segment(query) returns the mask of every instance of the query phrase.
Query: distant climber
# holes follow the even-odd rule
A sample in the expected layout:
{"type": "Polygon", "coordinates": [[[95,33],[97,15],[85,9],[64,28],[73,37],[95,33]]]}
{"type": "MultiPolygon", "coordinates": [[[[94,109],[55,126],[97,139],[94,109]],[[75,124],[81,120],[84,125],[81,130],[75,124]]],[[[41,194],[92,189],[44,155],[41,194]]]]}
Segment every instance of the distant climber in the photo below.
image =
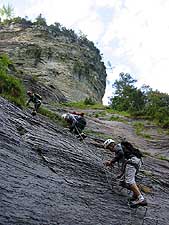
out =
{"type": "Polygon", "coordinates": [[[36,115],[37,112],[41,104],[42,97],[38,94],[36,93],[31,92],[33,91],[27,91],[27,96],[28,94],[29,98],[26,104],[28,106],[30,102],[34,103],[34,108],[32,114],[32,115],[36,115]]]}
{"type": "Polygon", "coordinates": [[[69,126],[69,130],[74,134],[79,136],[79,137],[83,136],[81,137],[85,138],[85,134],[83,133],[82,132],[86,126],[86,121],[84,117],[84,113],[80,113],[74,112],[72,113],[67,113],[62,115],[62,118],[67,122],[69,126]]]}
{"type": "Polygon", "coordinates": [[[140,150],[134,148],[129,142],[125,142],[128,144],[123,143],[115,144],[115,141],[111,139],[107,139],[104,143],[104,148],[109,149],[110,151],[115,153],[115,157],[111,160],[110,161],[106,161],[105,164],[107,166],[112,166],[116,162],[121,162],[122,165],[121,170],[121,174],[116,178],[122,178],[124,179],[120,182],[122,186],[132,191],[133,195],[130,200],[130,206],[131,208],[135,208],[139,206],[145,206],[148,204],[147,203],[140,191],[136,183],[135,178],[136,173],[138,172],[141,166],[142,162],[140,156],[139,158],[139,154],[134,154],[140,150]],[[128,146],[132,148],[134,150],[127,148],[128,146]]]}

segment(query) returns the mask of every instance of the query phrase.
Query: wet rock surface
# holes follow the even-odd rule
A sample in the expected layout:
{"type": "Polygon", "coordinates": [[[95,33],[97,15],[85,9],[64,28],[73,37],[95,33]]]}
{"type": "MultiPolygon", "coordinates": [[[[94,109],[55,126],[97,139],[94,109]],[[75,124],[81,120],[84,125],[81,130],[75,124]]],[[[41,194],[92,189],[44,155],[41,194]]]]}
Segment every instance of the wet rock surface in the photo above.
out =
{"type": "MultiPolygon", "coordinates": [[[[77,139],[71,134],[58,125],[53,123],[46,118],[40,115],[33,117],[28,111],[20,109],[2,98],[0,98],[0,180],[0,224],[5,225],[64,225],[76,225],[80,224],[85,225],[139,225],[143,224],[143,219],[146,208],[139,208],[136,212],[128,207],[127,202],[128,194],[126,190],[120,190],[116,178],[118,171],[117,165],[111,170],[104,168],[103,163],[106,159],[110,159],[111,155],[102,148],[98,148],[92,144],[93,140],[90,136],[82,142],[77,139]]],[[[169,187],[168,183],[169,173],[169,166],[167,161],[161,160],[147,156],[144,160],[144,166],[138,176],[138,183],[149,188],[151,192],[144,194],[149,204],[147,214],[143,225],[152,225],[156,224],[167,225],[169,220],[169,187]]],[[[113,123],[101,122],[87,118],[88,122],[90,128],[94,127],[99,129],[104,124],[105,133],[113,130],[114,135],[118,135],[113,128],[113,123]]],[[[141,143],[141,139],[135,139],[137,146],[141,143]]],[[[148,148],[148,144],[145,140],[144,149],[148,148]]],[[[128,133],[133,139],[133,134],[126,130],[126,134],[128,133]]],[[[121,130],[125,131],[125,127],[121,130]]]]}

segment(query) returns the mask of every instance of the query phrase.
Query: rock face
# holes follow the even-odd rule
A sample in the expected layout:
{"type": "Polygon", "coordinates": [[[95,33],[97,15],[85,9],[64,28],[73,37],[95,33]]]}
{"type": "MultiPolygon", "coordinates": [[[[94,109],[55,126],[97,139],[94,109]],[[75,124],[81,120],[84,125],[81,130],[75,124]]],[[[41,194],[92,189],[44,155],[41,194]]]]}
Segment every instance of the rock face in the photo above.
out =
{"type": "Polygon", "coordinates": [[[27,88],[36,89],[48,101],[57,101],[61,102],[68,101],[78,101],[90,97],[98,102],[102,102],[102,98],[105,92],[106,80],[106,73],[104,64],[102,61],[99,50],[95,47],[93,43],[84,38],[73,37],[68,30],[60,30],[55,27],[39,26],[32,25],[24,26],[21,24],[14,24],[9,26],[4,26],[0,28],[0,53],[7,53],[14,62],[16,75],[22,78],[27,88]]]}
{"type": "MultiPolygon", "coordinates": [[[[0,181],[0,224],[5,225],[62,225],[126,225],[130,224],[135,225],[143,224],[143,220],[145,209],[140,207],[135,214],[127,205],[127,192],[124,190],[120,191],[116,179],[118,169],[116,166],[111,173],[105,169],[102,162],[112,156],[108,155],[104,149],[95,147],[87,138],[85,142],[81,142],[58,125],[51,122],[46,118],[40,115],[32,117],[29,111],[23,111],[0,97],[0,181]]],[[[147,214],[147,218],[145,218],[144,225],[152,225],[157,224],[164,225],[168,225],[169,216],[168,211],[169,191],[167,182],[168,178],[168,164],[157,164],[160,162],[153,159],[145,159],[145,166],[152,176],[146,176],[143,174],[139,178],[144,184],[149,186],[153,191],[147,195],[149,206],[147,214]],[[162,175],[165,182],[157,182],[162,175]]]]}

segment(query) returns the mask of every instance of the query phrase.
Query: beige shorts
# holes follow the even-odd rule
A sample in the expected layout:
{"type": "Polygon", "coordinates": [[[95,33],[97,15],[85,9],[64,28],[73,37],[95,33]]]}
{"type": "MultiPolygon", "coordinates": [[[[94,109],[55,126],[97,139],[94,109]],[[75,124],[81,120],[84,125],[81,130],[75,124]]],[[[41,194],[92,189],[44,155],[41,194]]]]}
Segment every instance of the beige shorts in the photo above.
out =
{"type": "MultiPolygon", "coordinates": [[[[132,185],[130,184],[134,184],[136,183],[135,180],[136,171],[137,171],[134,165],[128,164],[127,163],[125,170],[125,181],[126,183],[132,185]]],[[[142,167],[141,166],[141,160],[136,157],[132,157],[129,161],[130,161],[135,164],[137,164],[138,168],[142,167]]]]}

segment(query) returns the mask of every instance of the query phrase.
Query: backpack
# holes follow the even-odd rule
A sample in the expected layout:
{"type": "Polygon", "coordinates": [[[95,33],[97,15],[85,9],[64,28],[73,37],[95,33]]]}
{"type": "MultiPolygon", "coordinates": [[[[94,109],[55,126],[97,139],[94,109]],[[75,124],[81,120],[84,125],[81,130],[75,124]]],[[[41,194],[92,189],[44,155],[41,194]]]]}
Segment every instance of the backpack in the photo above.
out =
{"type": "Polygon", "coordinates": [[[82,116],[83,118],[84,114],[83,112],[77,112],[73,111],[72,114],[80,116],[82,116]]]}
{"type": "Polygon", "coordinates": [[[39,99],[40,100],[42,100],[42,98],[39,94],[35,93],[35,95],[34,93],[35,97],[39,99]]]}
{"type": "Polygon", "coordinates": [[[123,149],[125,158],[129,159],[130,158],[133,156],[135,156],[140,159],[143,157],[143,153],[138,149],[134,147],[133,146],[130,142],[126,141],[122,141],[121,143],[122,149],[123,149]]]}
{"type": "Polygon", "coordinates": [[[86,125],[86,120],[83,118],[85,117],[77,116],[76,119],[78,123],[78,127],[81,127],[79,128],[84,129],[86,125]]]}

